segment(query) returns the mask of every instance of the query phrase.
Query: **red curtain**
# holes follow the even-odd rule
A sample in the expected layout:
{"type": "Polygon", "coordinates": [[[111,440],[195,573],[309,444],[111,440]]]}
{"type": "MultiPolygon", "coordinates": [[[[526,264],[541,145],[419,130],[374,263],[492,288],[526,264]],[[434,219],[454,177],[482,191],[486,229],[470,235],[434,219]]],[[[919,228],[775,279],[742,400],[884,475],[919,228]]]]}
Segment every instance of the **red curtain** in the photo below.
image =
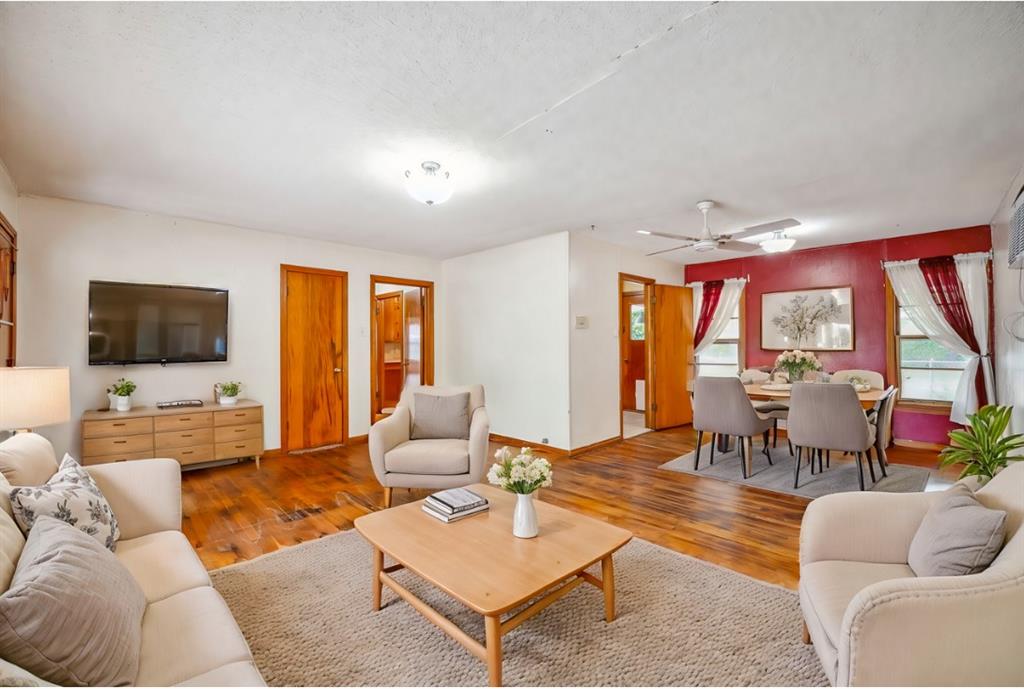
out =
{"type": "MultiPolygon", "coordinates": [[[[980,348],[974,333],[973,321],[966,300],[962,285],[958,276],[954,258],[950,256],[941,256],[919,260],[919,266],[934,301],[946,320],[957,334],[975,353],[980,355],[980,348]]],[[[984,405],[987,401],[981,368],[979,365],[976,383],[978,393],[979,405],[984,405]]]]}
{"type": "Polygon", "coordinates": [[[724,280],[716,280],[703,283],[703,293],[701,307],[696,326],[694,336],[694,345],[698,346],[707,334],[709,328],[720,300],[721,294],[724,284],[724,280]]]}

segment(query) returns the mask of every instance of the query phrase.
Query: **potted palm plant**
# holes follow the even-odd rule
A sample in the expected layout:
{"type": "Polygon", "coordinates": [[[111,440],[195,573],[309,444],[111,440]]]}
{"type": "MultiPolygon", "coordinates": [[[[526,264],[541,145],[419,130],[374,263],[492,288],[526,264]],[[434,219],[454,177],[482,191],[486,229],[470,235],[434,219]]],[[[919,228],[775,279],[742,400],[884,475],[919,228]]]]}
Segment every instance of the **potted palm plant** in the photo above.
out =
{"type": "Polygon", "coordinates": [[[940,452],[940,467],[956,464],[964,465],[959,478],[976,475],[983,485],[1010,462],[1024,460],[1024,456],[1015,453],[1024,448],[1024,434],[1006,434],[1014,407],[1008,406],[986,405],[968,417],[967,425],[962,429],[950,431],[951,444],[940,452]]]}

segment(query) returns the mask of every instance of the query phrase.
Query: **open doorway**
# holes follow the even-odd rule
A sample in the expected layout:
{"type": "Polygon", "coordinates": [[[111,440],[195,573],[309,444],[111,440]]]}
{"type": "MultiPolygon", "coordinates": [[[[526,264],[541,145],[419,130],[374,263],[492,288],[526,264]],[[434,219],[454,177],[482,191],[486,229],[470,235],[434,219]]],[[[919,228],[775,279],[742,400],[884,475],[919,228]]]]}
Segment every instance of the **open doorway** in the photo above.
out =
{"type": "Polygon", "coordinates": [[[398,403],[403,389],[408,385],[433,384],[434,372],[434,287],[433,282],[371,275],[370,287],[371,309],[370,314],[371,376],[371,418],[374,422],[391,414],[398,403]]]}
{"type": "Polygon", "coordinates": [[[645,433],[652,429],[650,374],[652,361],[650,331],[650,308],[654,279],[620,273],[619,278],[620,385],[621,436],[625,439],[645,433]]]}

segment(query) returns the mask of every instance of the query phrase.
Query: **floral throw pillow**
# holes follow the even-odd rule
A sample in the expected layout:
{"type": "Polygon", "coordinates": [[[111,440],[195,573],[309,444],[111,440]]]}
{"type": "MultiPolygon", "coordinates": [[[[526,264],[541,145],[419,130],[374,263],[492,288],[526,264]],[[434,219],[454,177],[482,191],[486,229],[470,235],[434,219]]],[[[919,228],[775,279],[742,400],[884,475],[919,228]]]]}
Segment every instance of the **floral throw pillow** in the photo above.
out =
{"type": "Polygon", "coordinates": [[[15,487],[9,492],[12,510],[17,523],[26,536],[39,516],[50,516],[65,522],[92,536],[111,551],[115,550],[120,534],[118,524],[108,502],[86,470],[71,455],[65,454],[58,470],[44,485],[36,487],[15,487]]]}

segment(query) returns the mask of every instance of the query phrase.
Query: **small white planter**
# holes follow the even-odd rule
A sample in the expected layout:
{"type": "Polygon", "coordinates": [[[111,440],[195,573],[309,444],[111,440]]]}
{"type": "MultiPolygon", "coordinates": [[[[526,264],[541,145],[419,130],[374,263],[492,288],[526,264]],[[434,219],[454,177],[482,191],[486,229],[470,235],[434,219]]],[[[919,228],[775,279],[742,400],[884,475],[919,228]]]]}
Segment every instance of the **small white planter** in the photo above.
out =
{"type": "Polygon", "coordinates": [[[124,396],[112,395],[111,397],[114,402],[113,408],[117,411],[123,412],[130,411],[132,404],[132,400],[131,396],[124,396]]]}
{"type": "Polygon", "coordinates": [[[536,511],[532,493],[530,494],[517,494],[517,500],[513,517],[513,535],[520,538],[532,538],[538,536],[538,523],[536,511]]]}
{"type": "Polygon", "coordinates": [[[221,395],[219,399],[219,404],[223,406],[231,406],[236,404],[238,399],[237,395],[235,396],[229,396],[221,395]]]}

